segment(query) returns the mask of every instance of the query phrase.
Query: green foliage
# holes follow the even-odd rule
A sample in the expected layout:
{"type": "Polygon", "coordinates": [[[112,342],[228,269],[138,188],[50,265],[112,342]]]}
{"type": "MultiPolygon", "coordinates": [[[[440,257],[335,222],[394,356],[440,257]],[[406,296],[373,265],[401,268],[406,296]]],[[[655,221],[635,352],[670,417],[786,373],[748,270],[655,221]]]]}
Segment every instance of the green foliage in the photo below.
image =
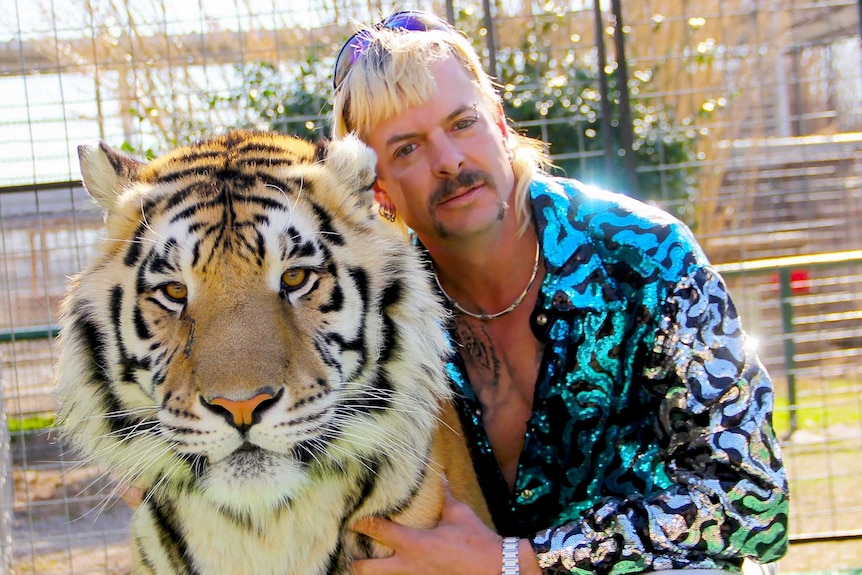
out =
{"type": "MultiPolygon", "coordinates": [[[[825,392],[818,388],[818,401],[804,400],[793,407],[796,415],[797,429],[817,431],[833,426],[845,425],[851,427],[858,427],[862,421],[862,414],[858,401],[858,392],[854,391],[852,386],[842,387],[842,381],[831,381],[830,385],[843,391],[831,391],[825,392]]],[[[787,436],[790,432],[790,409],[787,396],[778,393],[775,398],[775,406],[773,418],[773,426],[779,436],[787,436]]],[[[797,381],[798,391],[810,392],[817,382],[797,381]]]]}
{"type": "MultiPolygon", "coordinates": [[[[236,128],[271,130],[294,135],[315,141],[328,136],[329,97],[331,88],[329,71],[333,62],[322,62],[316,52],[312,52],[292,70],[263,61],[234,66],[226,82],[232,89],[204,92],[190,97],[186,103],[188,111],[180,110],[176,102],[166,104],[174,109],[160,110],[152,108],[131,107],[127,113],[140,124],[142,133],[153,132],[162,151],[212,136],[220,130],[236,128]],[[155,120],[162,116],[172,117],[173,130],[169,135],[156,128],[155,120]]],[[[123,151],[151,159],[159,154],[153,147],[137,147],[128,141],[120,146],[123,151]]]]}
{"type": "Polygon", "coordinates": [[[26,417],[22,417],[8,416],[7,421],[9,431],[13,433],[39,430],[53,427],[55,423],[55,414],[42,414],[40,415],[34,415],[26,417]]]}
{"type": "MultiPolygon", "coordinates": [[[[619,152],[614,155],[612,172],[607,172],[603,147],[599,72],[596,67],[577,59],[573,50],[555,55],[541,47],[538,39],[549,32],[550,21],[529,26],[520,47],[497,52],[498,81],[502,88],[505,112],[522,133],[547,142],[555,165],[567,175],[589,183],[626,192],[616,175],[622,173],[623,163],[619,152]]],[[[642,200],[655,202],[674,211],[677,216],[691,224],[694,218],[693,201],[696,179],[695,144],[696,132],[674,118],[673,111],[643,94],[649,94],[653,74],[646,70],[634,70],[628,83],[633,127],[633,150],[636,157],[638,196],[642,200]]],[[[621,90],[616,68],[604,72],[608,85],[612,150],[621,150],[620,109],[621,90]]]]}
{"type": "MultiPolygon", "coordinates": [[[[329,70],[331,64],[321,62],[317,54],[312,51],[292,75],[268,62],[255,62],[236,68],[242,80],[239,88],[231,91],[224,99],[226,103],[240,111],[241,120],[238,125],[242,127],[271,130],[298,136],[315,141],[327,136],[329,132],[328,123],[330,83],[329,74],[320,72],[329,70]]],[[[211,106],[216,109],[222,102],[214,101],[211,106]]]]}
{"type": "Polygon", "coordinates": [[[228,100],[247,113],[244,127],[267,129],[298,136],[315,141],[328,136],[330,130],[328,125],[330,82],[329,75],[320,71],[329,69],[330,64],[321,62],[316,53],[312,53],[301,63],[293,76],[289,77],[280,69],[267,62],[251,63],[239,69],[243,79],[242,88],[231,93],[228,100]]]}

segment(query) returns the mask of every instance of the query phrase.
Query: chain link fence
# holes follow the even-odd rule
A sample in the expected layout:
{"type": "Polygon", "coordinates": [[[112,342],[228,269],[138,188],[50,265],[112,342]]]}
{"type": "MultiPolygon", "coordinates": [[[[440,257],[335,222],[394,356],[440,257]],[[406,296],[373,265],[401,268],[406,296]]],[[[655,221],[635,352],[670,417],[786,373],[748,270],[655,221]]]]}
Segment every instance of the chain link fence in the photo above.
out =
{"type": "Polygon", "coordinates": [[[779,565],[784,572],[862,570],[862,534],[857,520],[862,510],[862,293],[858,288],[862,274],[862,70],[858,2],[847,0],[671,0],[418,2],[282,2],[245,0],[229,3],[105,0],[7,0],[0,15],[0,227],[3,239],[0,266],[0,445],[0,573],[124,573],[128,571],[127,525],[130,512],[100,471],[78,464],[52,431],[51,373],[57,308],[69,276],[82,267],[101,234],[101,218],[80,186],[75,147],[98,139],[143,157],[235,125],[275,129],[313,138],[327,135],[332,59],[356,21],[370,21],[397,9],[423,8],[455,22],[472,40],[500,84],[507,114],[522,130],[545,140],[558,168],[571,176],[630,193],[667,208],[691,225],[710,258],[726,275],[748,331],[760,340],[760,354],[774,378],[779,399],[774,422],[782,436],[792,492],[790,553],[779,565]]]}

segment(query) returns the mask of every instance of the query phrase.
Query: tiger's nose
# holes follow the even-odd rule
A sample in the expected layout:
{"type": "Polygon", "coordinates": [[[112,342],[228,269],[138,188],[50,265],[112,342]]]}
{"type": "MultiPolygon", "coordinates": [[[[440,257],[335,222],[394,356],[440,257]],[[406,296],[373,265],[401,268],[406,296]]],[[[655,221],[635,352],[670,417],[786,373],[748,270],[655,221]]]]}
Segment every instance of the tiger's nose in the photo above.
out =
{"type": "Polygon", "coordinates": [[[256,395],[249,399],[241,400],[235,400],[223,397],[207,398],[201,397],[201,403],[215,413],[224,417],[233,426],[243,432],[259,421],[263,412],[276,403],[281,394],[282,390],[274,394],[270,388],[261,389],[256,395]]]}

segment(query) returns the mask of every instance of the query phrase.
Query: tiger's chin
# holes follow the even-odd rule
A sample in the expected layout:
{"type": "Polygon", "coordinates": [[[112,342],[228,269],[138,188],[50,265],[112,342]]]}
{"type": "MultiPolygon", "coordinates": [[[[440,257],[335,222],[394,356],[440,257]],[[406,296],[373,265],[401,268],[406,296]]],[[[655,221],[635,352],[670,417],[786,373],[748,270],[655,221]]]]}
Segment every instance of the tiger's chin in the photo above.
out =
{"type": "Polygon", "coordinates": [[[205,469],[198,482],[200,492],[204,498],[219,508],[226,509],[241,515],[257,515],[276,512],[289,506],[291,502],[309,483],[308,475],[304,470],[302,464],[291,457],[258,448],[240,448],[218,462],[212,463],[205,469]]]}

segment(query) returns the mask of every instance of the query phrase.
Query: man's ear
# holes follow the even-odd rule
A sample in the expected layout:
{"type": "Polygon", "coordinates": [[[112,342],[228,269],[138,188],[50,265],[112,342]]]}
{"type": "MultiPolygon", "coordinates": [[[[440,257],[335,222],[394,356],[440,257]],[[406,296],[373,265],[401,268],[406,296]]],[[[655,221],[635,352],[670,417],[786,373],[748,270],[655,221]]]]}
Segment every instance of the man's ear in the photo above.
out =
{"type": "Polygon", "coordinates": [[[501,132],[504,138],[504,142],[508,141],[509,135],[509,131],[504,110],[502,102],[498,102],[496,108],[496,124],[498,128],[501,132]]]}
{"type": "Polygon", "coordinates": [[[377,203],[381,205],[392,205],[391,199],[388,194],[385,190],[379,178],[373,183],[374,197],[377,203]]]}

